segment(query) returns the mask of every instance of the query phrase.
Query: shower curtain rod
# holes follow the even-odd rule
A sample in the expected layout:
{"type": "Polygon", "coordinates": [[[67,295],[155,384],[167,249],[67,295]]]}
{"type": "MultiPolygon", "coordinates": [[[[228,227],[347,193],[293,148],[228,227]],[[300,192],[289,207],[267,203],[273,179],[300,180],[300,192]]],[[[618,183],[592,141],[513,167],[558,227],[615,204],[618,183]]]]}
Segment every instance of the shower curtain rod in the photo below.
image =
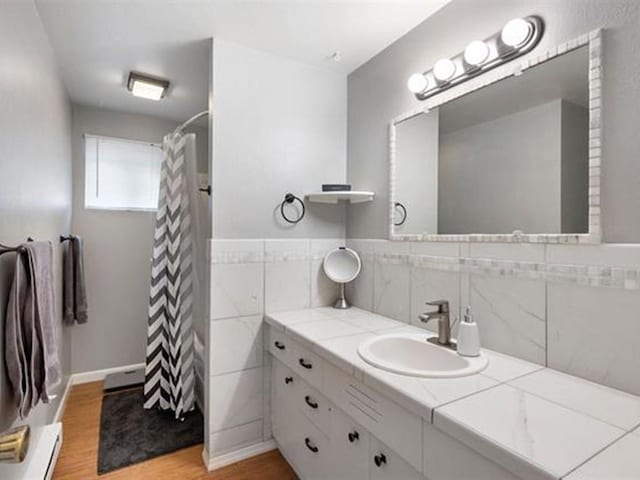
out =
{"type": "Polygon", "coordinates": [[[181,125],[177,127],[175,131],[179,131],[183,130],[188,126],[199,119],[203,117],[208,115],[208,109],[197,114],[190,118],[181,125]]]}

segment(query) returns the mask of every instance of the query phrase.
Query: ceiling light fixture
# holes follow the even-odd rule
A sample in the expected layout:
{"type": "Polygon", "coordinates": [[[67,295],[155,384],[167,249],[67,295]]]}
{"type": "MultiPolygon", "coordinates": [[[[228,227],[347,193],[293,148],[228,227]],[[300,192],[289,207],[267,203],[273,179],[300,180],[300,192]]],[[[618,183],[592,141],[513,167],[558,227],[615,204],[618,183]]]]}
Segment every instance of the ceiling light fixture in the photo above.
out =
{"type": "Polygon", "coordinates": [[[420,100],[424,100],[498,66],[502,65],[532,50],[539,42],[543,34],[544,26],[543,20],[537,16],[530,16],[523,18],[513,19],[506,23],[500,31],[483,40],[475,40],[469,43],[463,52],[449,58],[442,58],[433,65],[432,69],[425,72],[411,75],[407,82],[408,89],[420,100]]]}
{"type": "Polygon", "coordinates": [[[165,96],[170,84],[168,80],[161,79],[138,73],[139,72],[130,72],[127,84],[127,88],[134,96],[157,101],[161,100],[165,96]]]}

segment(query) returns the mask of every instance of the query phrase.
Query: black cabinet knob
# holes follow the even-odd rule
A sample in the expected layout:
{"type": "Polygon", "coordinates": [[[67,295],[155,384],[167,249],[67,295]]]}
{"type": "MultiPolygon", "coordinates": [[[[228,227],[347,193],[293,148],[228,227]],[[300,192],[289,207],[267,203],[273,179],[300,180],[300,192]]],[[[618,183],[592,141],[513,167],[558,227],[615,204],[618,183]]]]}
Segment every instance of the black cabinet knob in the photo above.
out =
{"type": "Polygon", "coordinates": [[[313,401],[310,396],[305,396],[305,401],[311,408],[316,409],[318,408],[318,403],[313,401]]]}
{"type": "Polygon", "coordinates": [[[358,440],[359,440],[359,434],[358,432],[354,430],[353,432],[348,433],[348,438],[349,442],[353,443],[358,440]]]}
{"type": "Polygon", "coordinates": [[[386,456],[382,453],[379,454],[374,456],[374,462],[377,467],[381,467],[382,465],[387,463],[386,458],[386,456]]]}
{"type": "Polygon", "coordinates": [[[305,444],[306,446],[311,452],[316,453],[318,452],[318,447],[312,444],[309,438],[305,438],[305,444]]]}
{"type": "Polygon", "coordinates": [[[299,359],[299,364],[306,369],[312,369],[312,364],[309,362],[305,361],[304,357],[299,359]]]}
{"type": "Polygon", "coordinates": [[[285,377],[285,384],[289,384],[293,382],[293,378],[289,376],[287,377],[285,377]]]}
{"type": "Polygon", "coordinates": [[[282,343],[278,341],[275,341],[274,343],[275,347],[279,349],[279,350],[283,350],[285,349],[285,345],[282,343]]]}

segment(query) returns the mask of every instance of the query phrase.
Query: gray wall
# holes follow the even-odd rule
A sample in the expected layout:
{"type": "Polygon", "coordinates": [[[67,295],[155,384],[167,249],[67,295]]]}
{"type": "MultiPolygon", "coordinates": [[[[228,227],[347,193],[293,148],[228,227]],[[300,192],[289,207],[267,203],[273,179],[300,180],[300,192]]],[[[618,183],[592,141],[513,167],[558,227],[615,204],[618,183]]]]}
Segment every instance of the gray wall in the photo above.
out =
{"type": "MultiPolygon", "coordinates": [[[[405,221],[402,225],[394,226],[395,233],[426,233],[433,234],[438,233],[438,181],[439,139],[439,110],[434,110],[428,113],[412,117],[396,125],[395,200],[403,204],[408,212],[405,221]]],[[[394,222],[401,220],[403,212],[396,208],[394,222]]]]}
{"type": "MultiPolygon", "coordinates": [[[[65,384],[68,377],[70,361],[68,331],[61,325],[61,254],[57,240],[59,234],[68,231],[71,215],[71,109],[65,90],[58,75],[52,52],[33,3],[25,1],[4,1],[0,6],[0,124],[0,243],[11,245],[23,243],[29,235],[38,240],[50,240],[54,244],[56,305],[59,345],[65,384]]],[[[4,332],[4,323],[8,293],[13,274],[13,253],[0,257],[0,332],[4,332]]],[[[3,366],[0,369],[0,432],[15,422],[16,414],[3,366]]],[[[34,427],[52,421],[59,403],[60,395],[55,402],[37,407],[26,421],[34,427]]],[[[3,336],[0,340],[0,363],[4,366],[3,336]]]]}
{"type": "MultiPolygon", "coordinates": [[[[144,362],[146,342],[147,313],[150,282],[150,263],[155,212],[143,212],[88,210],[84,208],[84,143],[82,135],[87,133],[146,141],[161,142],[164,135],[176,128],[177,122],[148,116],[124,113],[84,106],[73,106],[73,211],[72,232],[82,236],[85,242],[85,264],[89,306],[89,320],[87,324],[72,327],[72,338],[71,371],[77,373],[144,362]]],[[[199,170],[205,172],[208,152],[206,129],[197,127],[199,170]]]]}
{"type": "Polygon", "coordinates": [[[562,130],[561,141],[562,162],[561,181],[561,212],[562,232],[586,233],[588,229],[588,130],[589,115],[588,109],[570,102],[562,101],[561,126],[562,130]]]}
{"type": "Polygon", "coordinates": [[[320,190],[321,184],[343,182],[346,177],[346,81],[345,76],[223,41],[215,40],[213,55],[213,120],[214,124],[213,177],[213,230],[215,238],[344,237],[345,207],[307,204],[307,217],[294,227],[282,221],[278,209],[286,192],[291,192],[301,197],[306,193],[320,190]]]}
{"type": "Polygon", "coordinates": [[[536,13],[545,19],[545,35],[531,55],[597,28],[604,27],[603,150],[603,228],[606,242],[640,242],[640,224],[637,220],[637,213],[640,209],[640,164],[637,160],[640,142],[636,126],[640,124],[640,85],[637,81],[640,70],[640,56],[638,50],[640,43],[640,2],[633,0],[509,0],[454,0],[448,5],[350,75],[348,79],[348,180],[360,188],[376,191],[376,199],[373,203],[350,206],[348,210],[348,238],[385,238],[388,233],[388,124],[391,118],[421,105],[406,88],[406,80],[411,73],[429,68],[441,57],[457,54],[473,39],[485,37],[499,30],[509,19],[536,13]]]}
{"type": "Polygon", "coordinates": [[[440,139],[439,164],[439,199],[438,232],[442,234],[497,233],[510,233],[517,229],[530,233],[561,233],[561,101],[557,100],[530,109],[443,135],[440,139]]]}

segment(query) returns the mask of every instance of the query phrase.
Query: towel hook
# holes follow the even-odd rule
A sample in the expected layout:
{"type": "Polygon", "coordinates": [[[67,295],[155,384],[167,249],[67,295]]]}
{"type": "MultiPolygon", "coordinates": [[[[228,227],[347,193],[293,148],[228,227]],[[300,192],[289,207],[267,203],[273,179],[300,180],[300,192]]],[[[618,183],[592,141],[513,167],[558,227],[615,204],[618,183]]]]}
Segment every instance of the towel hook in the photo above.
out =
{"type": "Polygon", "coordinates": [[[71,240],[71,236],[66,236],[60,235],[59,238],[60,243],[62,243],[68,240],[71,240]]]}
{"type": "Polygon", "coordinates": [[[287,223],[295,224],[299,222],[304,218],[306,210],[304,203],[300,198],[291,193],[286,193],[283,201],[280,206],[280,211],[282,216],[287,223]],[[299,202],[302,209],[297,219],[293,219],[289,218],[285,213],[285,208],[286,204],[291,204],[295,201],[299,202]]]}

